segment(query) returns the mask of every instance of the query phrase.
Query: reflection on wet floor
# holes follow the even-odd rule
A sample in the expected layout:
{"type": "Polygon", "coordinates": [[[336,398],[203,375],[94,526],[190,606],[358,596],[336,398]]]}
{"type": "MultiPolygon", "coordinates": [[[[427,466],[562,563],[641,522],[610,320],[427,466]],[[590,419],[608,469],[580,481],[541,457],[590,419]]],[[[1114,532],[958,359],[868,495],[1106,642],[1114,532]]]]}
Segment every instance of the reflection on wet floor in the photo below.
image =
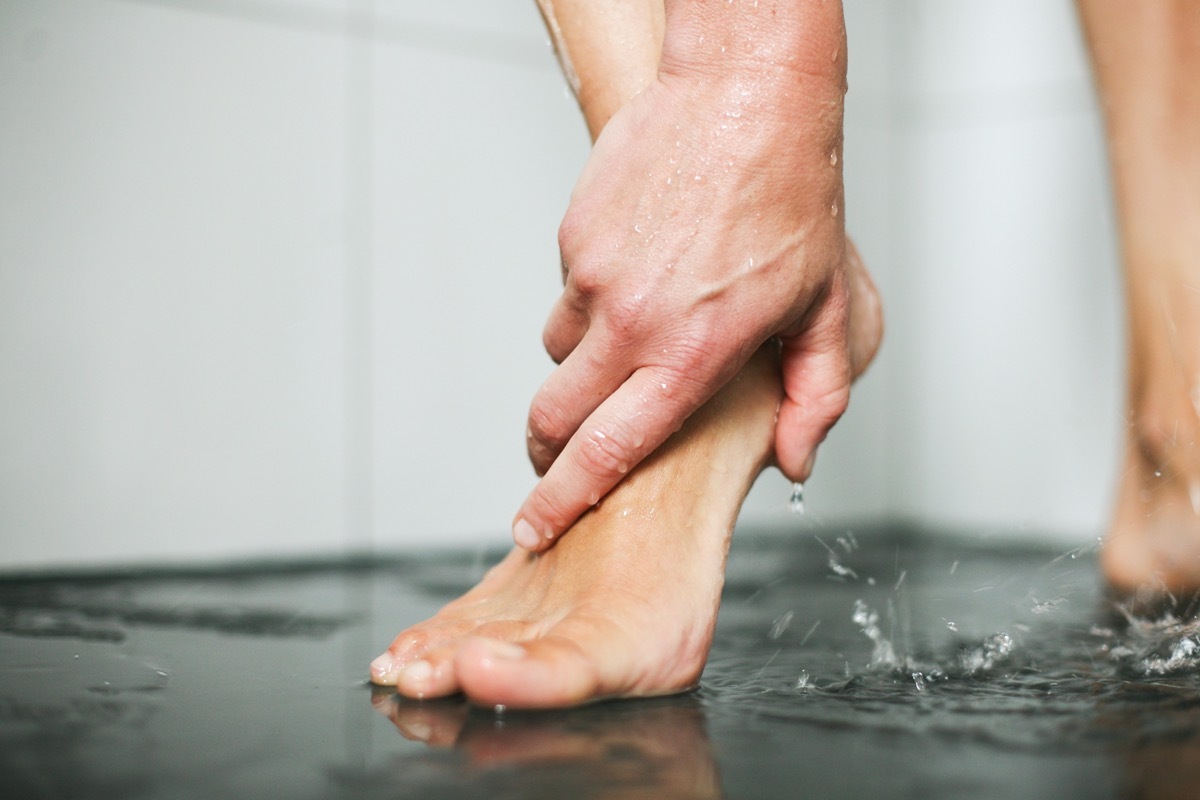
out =
{"type": "Polygon", "coordinates": [[[427,616],[477,579],[492,556],[474,552],[327,564],[270,565],[232,570],[0,580],[0,781],[4,797],[709,797],[1192,797],[1200,779],[1200,625],[1123,619],[1103,600],[1090,550],[1062,552],[884,530],[830,530],[782,535],[738,532],[714,649],[700,691],[684,696],[529,714],[476,708],[459,699],[419,703],[364,684],[366,664],[398,630],[427,616]]]}

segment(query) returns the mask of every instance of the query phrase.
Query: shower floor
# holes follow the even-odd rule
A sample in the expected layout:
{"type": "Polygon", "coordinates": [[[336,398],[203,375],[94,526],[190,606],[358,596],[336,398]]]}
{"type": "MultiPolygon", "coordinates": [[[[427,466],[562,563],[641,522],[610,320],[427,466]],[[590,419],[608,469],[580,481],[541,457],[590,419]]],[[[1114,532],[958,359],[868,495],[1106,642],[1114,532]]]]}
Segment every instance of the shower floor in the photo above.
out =
{"type": "Polygon", "coordinates": [[[366,665],[401,628],[425,618],[476,580],[499,552],[464,552],[323,564],[273,564],[221,570],[0,579],[0,794],[6,798],[211,798],[655,797],[1182,798],[1200,794],[1200,633],[1195,625],[1123,620],[1101,596],[1093,548],[1067,552],[942,537],[895,529],[812,529],[786,534],[738,531],[713,652],[699,691],[674,698],[606,703],[568,711],[524,713],[472,707],[458,698],[420,704],[365,684],[366,665]]]}

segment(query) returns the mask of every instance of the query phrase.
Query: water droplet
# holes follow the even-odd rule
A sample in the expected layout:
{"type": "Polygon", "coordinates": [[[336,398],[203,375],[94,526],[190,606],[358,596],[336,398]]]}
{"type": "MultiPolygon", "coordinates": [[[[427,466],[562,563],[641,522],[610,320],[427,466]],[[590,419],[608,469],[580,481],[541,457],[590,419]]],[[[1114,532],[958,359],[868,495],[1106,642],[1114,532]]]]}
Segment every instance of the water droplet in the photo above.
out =
{"type": "Polygon", "coordinates": [[[926,685],[924,675],[920,672],[912,672],[911,677],[918,692],[924,692],[926,689],[926,685]]]}
{"type": "Polygon", "coordinates": [[[949,575],[954,575],[960,563],[960,560],[955,560],[952,564],[949,571],[949,575]]]}
{"type": "Polygon", "coordinates": [[[774,640],[778,639],[788,628],[793,618],[794,614],[793,610],[789,610],[773,621],[769,634],[770,638],[774,640]]]}
{"type": "Polygon", "coordinates": [[[848,577],[857,580],[859,576],[853,569],[842,564],[836,553],[831,550],[829,554],[828,565],[831,570],[838,576],[842,578],[848,577]]]}
{"type": "Polygon", "coordinates": [[[796,687],[799,690],[807,690],[810,686],[810,678],[808,672],[802,670],[799,675],[797,680],[796,687]]]}
{"type": "Polygon", "coordinates": [[[627,462],[619,462],[617,467],[619,474],[625,474],[629,471],[629,466],[627,462]]]}
{"type": "Polygon", "coordinates": [[[507,710],[506,705],[502,704],[498,704],[494,706],[494,710],[495,714],[499,715],[503,715],[507,710]]]}
{"type": "Polygon", "coordinates": [[[799,515],[804,513],[803,488],[803,484],[797,481],[793,486],[792,492],[789,501],[789,506],[792,513],[799,515]]]}
{"type": "Polygon", "coordinates": [[[839,212],[838,204],[836,202],[831,205],[831,215],[836,218],[839,212]]]}
{"type": "Polygon", "coordinates": [[[831,152],[829,159],[830,166],[836,166],[838,160],[837,151],[831,152]]]}
{"type": "Polygon", "coordinates": [[[634,228],[635,232],[639,233],[639,234],[643,232],[640,224],[635,224],[634,228]]]}
{"type": "Polygon", "coordinates": [[[958,627],[955,621],[943,620],[945,623],[948,629],[954,632],[958,632],[958,627]]]}

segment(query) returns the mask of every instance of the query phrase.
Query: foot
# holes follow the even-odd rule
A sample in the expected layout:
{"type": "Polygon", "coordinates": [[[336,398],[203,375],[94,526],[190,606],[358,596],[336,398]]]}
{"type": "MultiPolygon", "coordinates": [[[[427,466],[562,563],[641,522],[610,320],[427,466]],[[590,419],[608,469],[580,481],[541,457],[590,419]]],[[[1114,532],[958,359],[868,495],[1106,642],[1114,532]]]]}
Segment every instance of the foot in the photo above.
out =
{"type": "Polygon", "coordinates": [[[1118,594],[1153,602],[1179,600],[1187,603],[1200,589],[1200,346],[1200,284],[1189,291],[1187,275],[1171,281],[1172,291],[1155,291],[1158,275],[1146,276],[1131,289],[1135,302],[1156,312],[1132,316],[1130,419],[1116,510],[1110,534],[1100,558],[1107,579],[1118,594]]]}
{"type": "Polygon", "coordinates": [[[371,665],[371,680],[414,698],[435,698],[462,691],[479,704],[515,707],[554,707],[613,697],[648,696],[679,692],[696,686],[710,647],[724,576],[725,557],[736,514],[753,480],[770,458],[775,414],[781,397],[775,355],[765,349],[667,443],[580,520],[553,549],[536,555],[516,548],[475,587],[427,621],[401,633],[385,653],[371,665]]]}
{"type": "Polygon", "coordinates": [[[1135,598],[1140,609],[1148,611],[1167,603],[1169,607],[1189,604],[1200,590],[1200,415],[1188,405],[1167,417],[1145,415],[1131,426],[1125,449],[1124,464],[1112,526],[1101,553],[1101,566],[1111,587],[1118,596],[1135,598]],[[1162,423],[1149,421],[1162,418],[1162,423]]]}

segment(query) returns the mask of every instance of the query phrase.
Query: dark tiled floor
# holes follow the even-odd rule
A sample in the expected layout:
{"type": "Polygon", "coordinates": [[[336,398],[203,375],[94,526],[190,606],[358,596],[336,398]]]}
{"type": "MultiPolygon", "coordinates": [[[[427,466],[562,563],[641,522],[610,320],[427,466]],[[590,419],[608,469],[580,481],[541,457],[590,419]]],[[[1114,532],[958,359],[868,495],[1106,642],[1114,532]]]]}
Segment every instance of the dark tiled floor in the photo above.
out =
{"type": "Polygon", "coordinates": [[[778,536],[739,532],[713,655],[701,690],[688,696],[531,715],[474,708],[459,700],[415,704],[365,685],[365,664],[404,626],[427,616],[477,578],[490,558],[476,552],[358,563],[0,581],[0,795],[6,798],[411,797],[1194,797],[1200,784],[1200,682],[1189,642],[1200,648],[1195,627],[1160,624],[1115,628],[1100,596],[1093,553],[990,546],[901,532],[829,530],[778,536]]]}

